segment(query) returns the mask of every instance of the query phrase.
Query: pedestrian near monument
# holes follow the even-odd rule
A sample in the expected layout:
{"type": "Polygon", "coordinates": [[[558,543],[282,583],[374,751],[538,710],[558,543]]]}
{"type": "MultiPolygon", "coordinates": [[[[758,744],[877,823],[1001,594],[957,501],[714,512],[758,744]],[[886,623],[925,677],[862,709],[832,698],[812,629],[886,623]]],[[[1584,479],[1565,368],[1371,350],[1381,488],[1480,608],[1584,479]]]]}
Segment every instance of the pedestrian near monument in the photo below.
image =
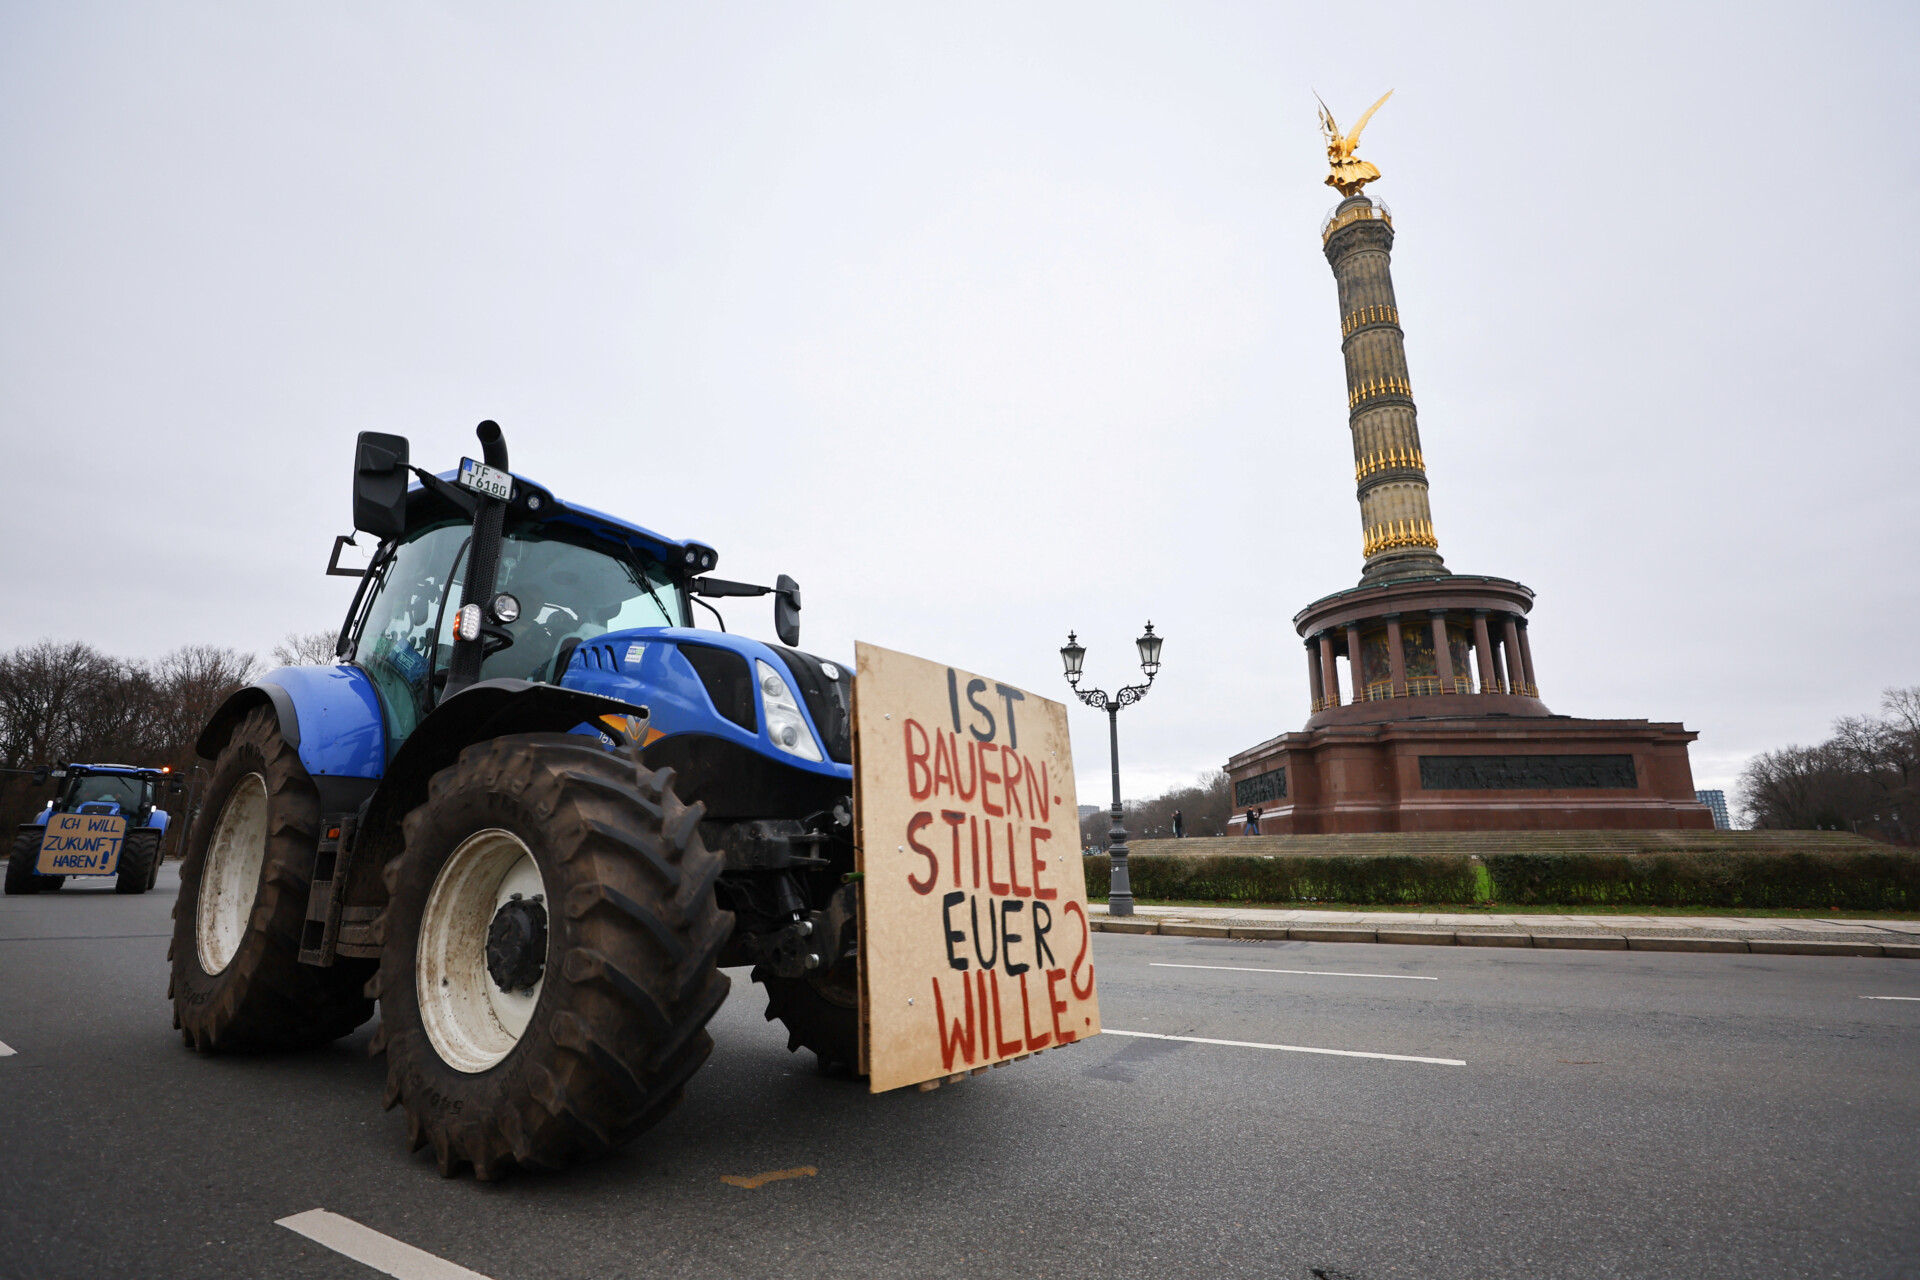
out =
{"type": "Polygon", "coordinates": [[[1246,811],[1244,835],[1256,836],[1260,834],[1259,822],[1263,809],[1251,807],[1246,811]]]}
{"type": "Polygon", "coordinates": [[[1182,812],[1176,809],[1171,816],[1173,838],[1184,838],[1184,822],[1182,812]]]}

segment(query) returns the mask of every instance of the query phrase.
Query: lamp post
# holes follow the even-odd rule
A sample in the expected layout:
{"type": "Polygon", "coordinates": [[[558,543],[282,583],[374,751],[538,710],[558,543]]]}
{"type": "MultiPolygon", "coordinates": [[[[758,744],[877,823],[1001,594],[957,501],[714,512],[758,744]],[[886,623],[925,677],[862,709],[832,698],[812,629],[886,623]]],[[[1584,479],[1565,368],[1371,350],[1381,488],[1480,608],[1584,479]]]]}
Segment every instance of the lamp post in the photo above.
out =
{"type": "Polygon", "coordinates": [[[1141,668],[1148,678],[1145,684],[1124,686],[1111,698],[1101,689],[1080,689],[1085,650],[1071,631],[1068,644],[1060,649],[1066,676],[1076,695],[1086,705],[1109,715],[1112,795],[1110,842],[1110,877],[1109,916],[1132,916],[1134,906],[1128,870],[1127,833],[1124,828],[1118,762],[1117,715],[1120,710],[1137,702],[1146,695],[1160,667],[1160,655],[1163,638],[1155,635],[1150,621],[1136,642],[1141,668]]]}

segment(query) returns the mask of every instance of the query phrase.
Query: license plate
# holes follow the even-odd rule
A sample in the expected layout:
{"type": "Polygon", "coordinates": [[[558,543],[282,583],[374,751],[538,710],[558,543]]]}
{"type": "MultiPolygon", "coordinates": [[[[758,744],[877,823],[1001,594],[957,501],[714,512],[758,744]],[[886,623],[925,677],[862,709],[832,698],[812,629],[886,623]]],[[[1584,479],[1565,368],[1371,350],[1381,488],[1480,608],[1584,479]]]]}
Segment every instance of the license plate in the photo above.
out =
{"type": "Polygon", "coordinates": [[[509,473],[468,458],[462,458],[457,479],[461,486],[478,493],[503,501],[510,500],[512,489],[512,478],[509,473]]]}
{"type": "Polygon", "coordinates": [[[126,820],[122,815],[70,814],[51,814],[44,833],[36,868],[41,875],[114,875],[126,828],[126,820]]]}

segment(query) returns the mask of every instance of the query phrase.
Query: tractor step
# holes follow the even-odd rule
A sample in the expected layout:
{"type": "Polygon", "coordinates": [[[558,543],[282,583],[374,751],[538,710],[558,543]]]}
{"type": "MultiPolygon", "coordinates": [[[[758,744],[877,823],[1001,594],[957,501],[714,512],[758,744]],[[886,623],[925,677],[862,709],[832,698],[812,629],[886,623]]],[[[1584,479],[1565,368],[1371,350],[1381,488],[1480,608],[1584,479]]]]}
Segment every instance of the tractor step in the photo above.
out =
{"type": "Polygon", "coordinates": [[[302,932],[299,962],[327,968],[334,963],[342,914],[342,897],[351,866],[353,839],[356,828],[356,815],[351,812],[324,816],[308,898],[306,917],[302,932]]]}

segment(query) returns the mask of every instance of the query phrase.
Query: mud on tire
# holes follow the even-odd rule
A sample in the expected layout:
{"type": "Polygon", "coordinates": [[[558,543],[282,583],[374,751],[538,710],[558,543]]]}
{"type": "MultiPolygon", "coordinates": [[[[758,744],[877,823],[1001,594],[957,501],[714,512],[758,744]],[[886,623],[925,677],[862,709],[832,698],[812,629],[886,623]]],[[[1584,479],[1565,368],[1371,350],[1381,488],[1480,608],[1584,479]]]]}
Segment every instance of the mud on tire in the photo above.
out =
{"type": "Polygon", "coordinates": [[[271,707],[259,707],[242,719],[213,767],[206,802],[190,834],[174,916],[169,997],[174,1001],[175,1023],[188,1045],[202,1052],[296,1048],[322,1044],[347,1034],[371,1017],[374,1003],[362,991],[374,963],[343,958],[327,969],[299,964],[297,955],[320,824],[319,796],[295,749],[284,741],[271,707]],[[258,874],[231,878],[225,942],[210,934],[201,892],[217,893],[220,886],[207,880],[211,851],[218,882],[222,867],[245,867],[257,856],[258,874]],[[219,850],[209,850],[217,834],[237,832],[232,818],[243,804],[258,808],[253,840],[228,840],[219,850]]]}
{"type": "Polygon", "coordinates": [[[509,735],[470,747],[430,783],[429,798],[404,821],[405,852],[384,868],[390,900],[377,928],[383,947],[380,973],[368,987],[381,1001],[383,1026],[374,1046],[388,1054],[387,1106],[404,1106],[411,1150],[431,1145],[443,1176],[469,1167],[484,1181],[517,1167],[554,1168],[609,1149],[656,1123],[679,1101],[684,1083],[712,1052],[705,1026],[725,998],[730,982],[715,966],[733,917],[716,905],[714,886],[723,862],[699,838],[703,805],[686,806],[674,795],[672,770],[645,771],[581,734],[509,735]],[[474,922],[506,904],[506,888],[539,889],[546,907],[544,953],[518,972],[540,974],[511,1030],[490,1012],[503,990],[475,954],[474,922]],[[434,994],[463,971],[474,985],[473,997],[434,994]],[[454,929],[450,904],[472,899],[480,914],[454,929]],[[476,860],[473,849],[503,849],[508,859],[476,860]],[[475,1034],[453,1039],[449,1025],[475,1034]]]}

